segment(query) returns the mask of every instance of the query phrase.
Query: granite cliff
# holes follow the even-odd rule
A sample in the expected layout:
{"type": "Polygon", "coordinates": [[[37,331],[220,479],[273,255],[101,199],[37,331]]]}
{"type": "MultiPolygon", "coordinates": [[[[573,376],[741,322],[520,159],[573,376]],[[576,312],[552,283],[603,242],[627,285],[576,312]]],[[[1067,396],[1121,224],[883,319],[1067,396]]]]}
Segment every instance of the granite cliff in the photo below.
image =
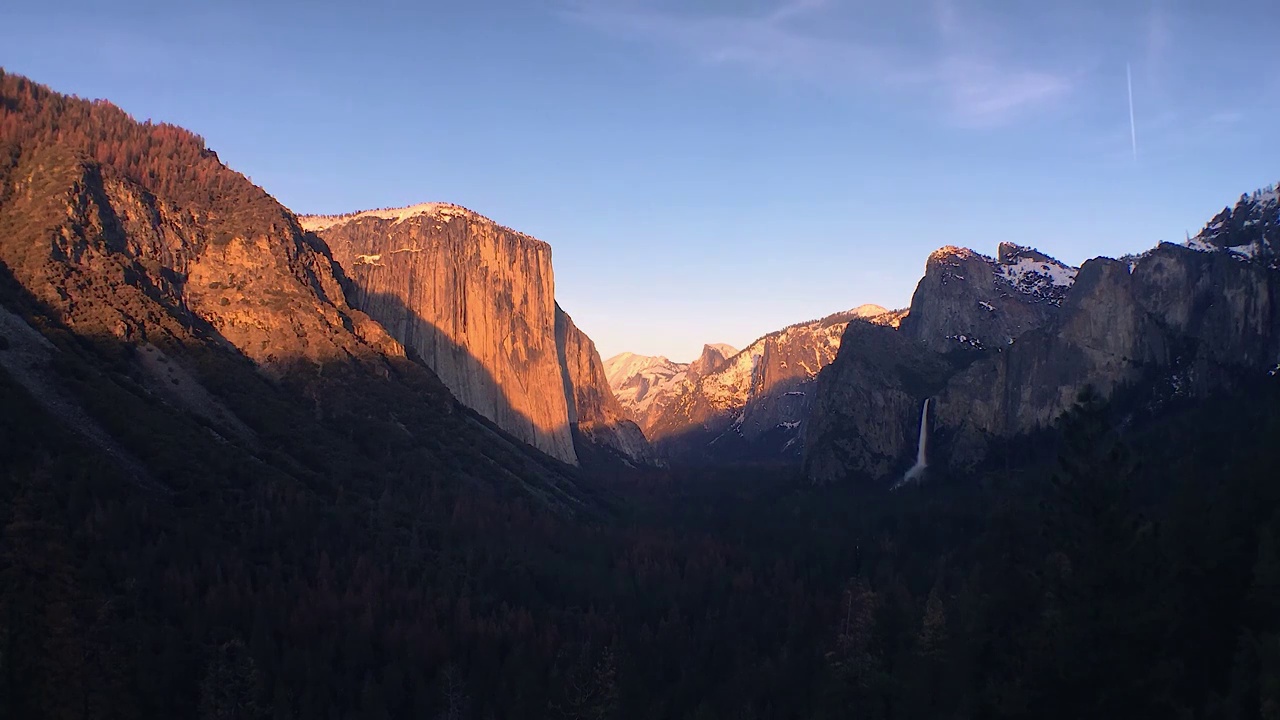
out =
{"type": "Polygon", "coordinates": [[[551,248],[547,243],[500,225],[476,213],[454,205],[430,203],[397,209],[369,211],[347,215],[302,217],[302,226],[322,237],[350,281],[352,303],[378,321],[399,341],[434,370],[460,401],[525,442],[560,460],[576,464],[575,426],[580,442],[600,443],[629,462],[647,463],[651,459],[642,433],[613,406],[598,399],[610,395],[594,345],[561,312],[555,303],[551,248]]]}
{"type": "Polygon", "coordinates": [[[814,482],[833,482],[852,476],[884,481],[905,471],[916,448],[921,408],[930,397],[931,465],[967,468],[981,461],[993,441],[1032,432],[1050,424],[1071,406],[1086,387],[1106,397],[1128,387],[1155,404],[1178,396],[1201,397],[1230,386],[1234,377],[1273,369],[1280,361],[1280,273],[1276,270],[1277,194],[1269,189],[1245,196],[1183,245],[1164,243],[1143,254],[1121,259],[1093,258],[1076,270],[1028,248],[1003,244],[996,259],[958,248],[943,248],[930,256],[908,315],[897,332],[851,324],[836,359],[822,375],[805,460],[806,473],[814,482]]]}
{"type": "Polygon", "coordinates": [[[999,349],[1028,330],[1041,326],[1059,313],[1064,298],[1078,271],[1033,249],[1002,242],[994,259],[963,248],[948,246],[933,252],[927,260],[925,273],[914,293],[909,313],[901,322],[903,332],[935,351],[999,349]]]}
{"type": "Polygon", "coordinates": [[[574,433],[575,444],[580,456],[590,454],[591,450],[603,451],[628,464],[653,465],[656,459],[643,432],[628,416],[610,389],[603,364],[593,341],[574,324],[572,318],[557,305],[555,335],[568,410],[568,421],[574,433]]]}

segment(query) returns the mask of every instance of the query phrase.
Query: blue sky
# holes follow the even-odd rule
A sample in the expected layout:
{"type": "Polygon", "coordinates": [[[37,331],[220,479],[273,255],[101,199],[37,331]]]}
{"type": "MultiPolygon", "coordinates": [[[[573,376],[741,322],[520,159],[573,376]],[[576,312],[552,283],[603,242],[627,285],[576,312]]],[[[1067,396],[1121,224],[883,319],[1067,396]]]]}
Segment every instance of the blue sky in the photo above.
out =
{"type": "Polygon", "coordinates": [[[1280,102],[1275,50],[1280,24],[1273,0],[1084,0],[1055,3],[829,0],[482,0],[447,2],[63,2],[7,4],[0,11],[0,65],[66,92],[110,99],[137,116],[181,124],[201,134],[221,157],[299,213],[345,211],[440,200],[459,203],[553,244],[558,299],[608,356],[623,349],[690,360],[705,341],[743,345],[771,329],[868,302],[905,307],[931,249],[951,243],[990,253],[1002,239],[1032,245],[1068,261],[1142,250],[1162,239],[1179,240],[1243,192],[1280,180],[1280,157],[1274,137],[1280,102]],[[1125,64],[1132,67],[1137,158],[1129,121],[1125,64]]]}

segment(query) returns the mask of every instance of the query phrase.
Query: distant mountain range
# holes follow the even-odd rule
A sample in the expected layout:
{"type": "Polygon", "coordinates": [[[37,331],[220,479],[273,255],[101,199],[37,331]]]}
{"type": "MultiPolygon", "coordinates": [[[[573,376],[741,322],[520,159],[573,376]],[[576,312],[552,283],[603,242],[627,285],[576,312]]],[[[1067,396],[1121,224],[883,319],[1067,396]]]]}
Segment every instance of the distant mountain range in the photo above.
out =
{"type": "Polygon", "coordinates": [[[705,345],[700,357],[689,363],[676,363],[663,356],[647,356],[624,352],[605,361],[606,376],[612,390],[624,408],[644,427],[652,427],[651,408],[655,417],[669,400],[698,378],[722,367],[729,358],[737,354],[738,350],[729,345],[720,343],[705,345]]]}
{"type": "Polygon", "coordinates": [[[272,424],[287,417],[337,448],[353,442],[373,453],[397,433],[431,445],[457,471],[503,476],[565,508],[573,506],[573,466],[647,467],[662,463],[801,462],[814,482],[895,478],[914,462],[926,398],[931,467],[973,467],[998,442],[1051,425],[1087,386],[1107,397],[1123,389],[1162,403],[1172,397],[1200,397],[1233,386],[1233,378],[1280,367],[1280,201],[1273,186],[1243,196],[1185,242],[1118,259],[1096,258],[1074,268],[1028,246],[1000,242],[994,257],[948,245],[930,254],[908,310],[866,305],[768,333],[742,349],[712,343],[689,363],[625,353],[602,362],[592,342],[556,302],[550,245],[448,202],[301,219],[219,160],[199,137],[177,127],[137,123],[111,104],[64,97],[16,75],[0,74],[4,117],[0,171],[0,227],[5,343],[0,365],[54,414],[142,476],[157,473],[87,399],[58,374],[60,332],[81,338],[76,365],[136,394],[148,408],[193,419],[245,457],[264,459],[267,448],[304,465],[309,445],[272,424]]]}
{"type": "Polygon", "coordinates": [[[821,319],[795,325],[764,335],[739,352],[726,345],[707,345],[698,359],[686,364],[674,363],[663,357],[647,357],[624,352],[606,362],[606,372],[616,395],[658,449],[659,454],[677,462],[774,461],[798,458],[803,448],[802,436],[812,400],[810,387],[820,371],[835,357],[846,324],[855,318],[895,326],[903,315],[876,305],[865,305],[821,319]]]}

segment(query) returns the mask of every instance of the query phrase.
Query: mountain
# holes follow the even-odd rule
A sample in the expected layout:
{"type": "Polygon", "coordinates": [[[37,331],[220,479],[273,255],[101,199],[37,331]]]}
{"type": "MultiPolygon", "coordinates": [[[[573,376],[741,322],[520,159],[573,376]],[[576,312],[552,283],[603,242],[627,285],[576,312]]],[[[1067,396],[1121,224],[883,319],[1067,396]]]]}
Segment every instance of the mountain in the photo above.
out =
{"type": "Polygon", "coordinates": [[[1273,269],[1280,267],[1280,191],[1273,185],[1249,194],[1242,195],[1234,208],[1228,207],[1216,216],[1195,237],[1188,240],[1185,245],[1199,251],[1214,252],[1224,251],[1242,259],[1247,259],[1264,264],[1273,269]]]}
{"type": "Polygon", "coordinates": [[[431,367],[461,402],[520,439],[563,462],[579,463],[573,426],[578,425],[577,441],[604,444],[605,451],[642,465],[652,460],[642,433],[617,408],[584,399],[610,396],[603,374],[591,371],[600,361],[593,344],[564,317],[556,304],[550,245],[454,204],[428,203],[403,208],[367,211],[340,216],[305,216],[301,226],[319,235],[332,251],[335,260],[350,281],[352,304],[385,326],[392,336],[431,367]],[[561,321],[569,334],[556,332],[561,321]]]}
{"type": "MultiPolygon", "coordinates": [[[[940,463],[961,447],[948,414],[967,407],[979,419],[1016,384],[1034,392],[1004,415],[1049,405],[1039,393],[1088,374],[1139,372],[1106,402],[1077,403],[1051,432],[1001,445],[991,471],[895,493],[869,483],[805,489],[780,467],[666,468],[646,482],[603,487],[466,408],[424,362],[350,302],[355,290],[321,241],[262,190],[222,165],[198,137],[177,128],[137,123],[110,104],[76,100],[0,72],[0,717],[7,718],[634,718],[874,717],[1095,718],[1267,718],[1278,703],[1280,497],[1280,379],[1260,371],[1275,359],[1275,295],[1265,236],[1243,243],[1162,246],[1138,257],[1086,262],[1044,318],[1016,304],[979,312],[1021,314],[1009,320],[943,313],[960,325],[932,330],[925,296],[915,331],[900,312],[847,323],[836,359],[819,375],[850,402],[817,402],[810,424],[892,416],[901,407],[908,431],[888,422],[830,436],[846,454],[881,443],[914,446],[921,397],[933,400],[940,463]],[[1135,421],[1124,399],[1136,389],[1147,414],[1135,421]]],[[[572,435],[598,432],[586,419],[621,412],[600,389],[608,379],[590,340],[553,304],[553,348],[572,435]]],[[[800,324],[740,353],[704,352],[694,373],[728,388],[746,365],[765,382],[829,345],[838,319],[800,324]]],[[[973,278],[976,267],[949,271],[946,293],[973,278]]],[[[592,441],[578,446],[581,463],[608,449],[592,441]]],[[[1046,259],[1016,250],[1042,271],[1058,275],[1046,259]]]]}
{"type": "Polygon", "coordinates": [[[568,409],[568,418],[580,459],[587,455],[604,453],[628,465],[655,465],[657,461],[647,440],[640,428],[630,419],[610,389],[605,370],[593,341],[574,324],[571,317],[557,305],[555,328],[556,343],[568,409]]]}
{"type": "Polygon", "coordinates": [[[690,363],[675,363],[662,356],[645,356],[624,352],[605,361],[605,372],[611,390],[629,417],[635,420],[642,428],[651,427],[654,419],[661,416],[668,404],[691,383],[701,376],[719,369],[738,351],[731,346],[722,343],[705,345],[699,357],[690,363]]]}
{"type": "Polygon", "coordinates": [[[740,352],[728,344],[718,343],[705,345],[699,357],[689,364],[689,372],[698,377],[704,376],[715,372],[722,368],[730,358],[740,352]]]}
{"type": "Polygon", "coordinates": [[[643,409],[641,403],[647,398],[652,399],[651,389],[669,382],[678,374],[684,372],[688,367],[689,363],[676,363],[663,356],[648,356],[627,352],[623,352],[604,361],[606,377],[617,398],[633,412],[643,409]]]}
{"type": "Polygon", "coordinates": [[[961,248],[944,248],[931,255],[907,316],[897,331],[851,322],[837,358],[822,375],[805,460],[806,474],[816,482],[830,482],[853,476],[881,480],[900,477],[916,454],[923,404],[928,398],[929,465],[963,469],[981,462],[995,442],[1047,428],[1088,388],[1105,398],[1123,392],[1148,405],[1207,395],[1237,386],[1237,380],[1280,366],[1280,277],[1275,260],[1277,201],[1273,188],[1242,197],[1185,244],[1164,243],[1143,254],[1121,259],[1095,258],[1074,269],[1028,248],[1003,243],[995,259],[961,248]]]}
{"type": "Polygon", "coordinates": [[[818,320],[796,324],[757,339],[743,350],[726,357],[722,348],[707,345],[699,359],[683,367],[659,357],[646,362],[638,356],[620,356],[610,359],[615,371],[612,387],[662,455],[683,462],[798,459],[803,442],[803,428],[812,400],[810,387],[818,372],[835,357],[845,325],[852,319],[869,318],[885,324],[897,324],[902,316],[875,305],[865,305],[818,320]],[[633,371],[629,377],[622,370],[633,371]]]}
{"type": "Polygon", "coordinates": [[[181,492],[206,473],[223,483],[262,482],[264,488],[358,486],[372,473],[393,471],[418,479],[447,469],[458,481],[494,482],[567,509],[583,506],[574,474],[568,467],[530,450],[458,404],[432,371],[407,356],[402,345],[345,298],[343,277],[322,241],[301,229],[294,215],[264,191],[222,164],[200,137],[174,126],[138,123],[110,103],[62,96],[16,75],[0,73],[0,305],[4,340],[0,360],[4,373],[48,413],[121,466],[135,482],[160,492],[181,492]]]}
{"type": "Polygon", "coordinates": [[[1010,243],[1001,243],[995,259],[964,248],[948,246],[933,252],[927,260],[925,274],[914,293],[909,313],[901,322],[903,332],[936,351],[965,350],[975,351],[1007,345],[1025,331],[1045,324],[1060,311],[1063,300],[1078,271],[1035,250],[1010,243]]]}
{"type": "Polygon", "coordinates": [[[555,306],[550,245],[510,230],[467,210],[447,204],[428,203],[400,209],[359,213],[344,217],[301,217],[301,226],[320,235],[351,282],[354,305],[381,323],[392,335],[424,360],[460,401],[529,444],[565,462],[576,463],[555,339],[555,306]]]}

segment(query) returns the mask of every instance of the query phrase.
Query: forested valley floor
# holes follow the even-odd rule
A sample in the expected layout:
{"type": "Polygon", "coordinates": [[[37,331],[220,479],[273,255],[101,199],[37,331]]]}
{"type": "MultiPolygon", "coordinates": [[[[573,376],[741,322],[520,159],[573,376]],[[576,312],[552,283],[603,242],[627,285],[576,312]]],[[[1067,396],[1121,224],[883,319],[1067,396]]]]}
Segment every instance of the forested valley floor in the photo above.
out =
{"type": "Polygon", "coordinates": [[[1088,399],[1052,433],[1009,447],[983,471],[961,477],[940,474],[895,493],[855,484],[818,489],[780,468],[677,469],[590,481],[591,512],[565,513],[500,484],[460,483],[447,472],[398,473],[384,452],[355,445],[331,471],[291,475],[234,466],[179,428],[151,428],[163,446],[144,459],[159,477],[185,479],[162,490],[137,485],[94,448],[49,417],[21,387],[0,374],[0,717],[601,718],[1277,717],[1280,706],[1280,394],[1274,381],[1218,401],[1164,408],[1145,417],[1088,399]],[[386,472],[355,472],[363,463],[386,472]]]}

